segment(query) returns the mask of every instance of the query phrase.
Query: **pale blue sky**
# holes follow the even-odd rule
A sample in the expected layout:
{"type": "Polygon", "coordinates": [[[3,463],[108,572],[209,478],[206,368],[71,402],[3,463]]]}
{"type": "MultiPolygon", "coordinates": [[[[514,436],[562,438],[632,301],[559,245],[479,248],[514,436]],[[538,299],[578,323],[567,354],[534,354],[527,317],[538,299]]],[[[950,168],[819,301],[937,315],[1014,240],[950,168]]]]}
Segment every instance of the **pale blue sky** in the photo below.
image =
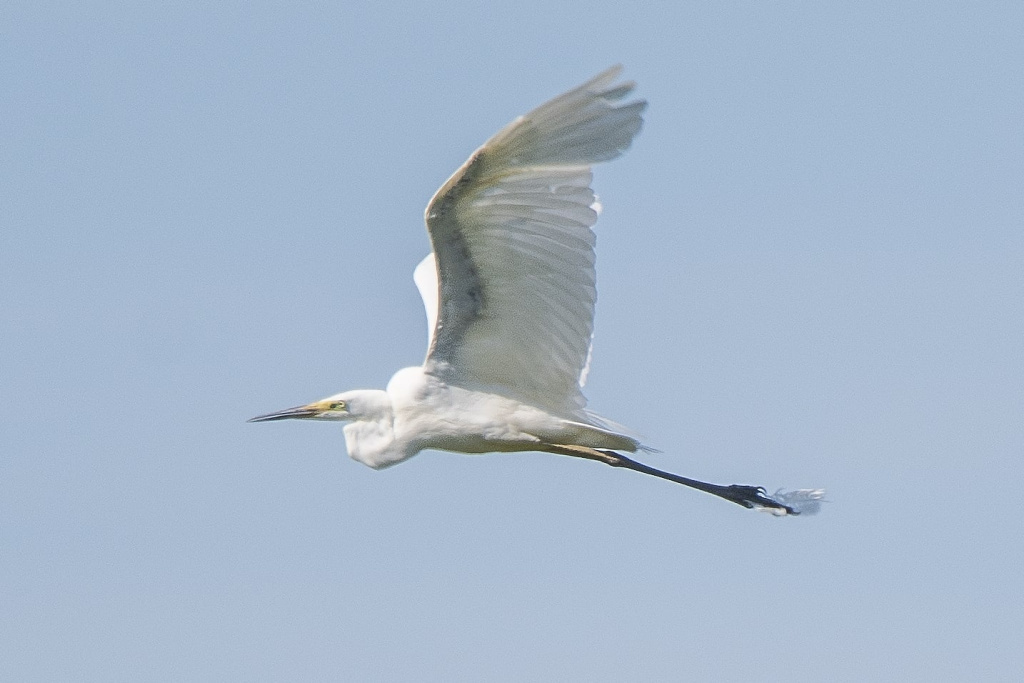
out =
{"type": "Polygon", "coordinates": [[[0,668],[8,680],[717,680],[1015,680],[1024,666],[1024,529],[1020,514],[1024,443],[1024,6],[1019,3],[523,3],[215,3],[3,3],[0,19],[0,668]],[[649,463],[711,482],[828,487],[831,502],[817,518],[775,519],[663,482],[606,467],[539,454],[468,457],[430,452],[382,473],[348,460],[338,425],[301,423],[245,424],[246,418],[350,388],[383,386],[395,369],[422,360],[425,321],[410,273],[428,247],[420,216],[433,191],[479,143],[515,116],[619,61],[650,103],[645,129],[628,155],[595,173],[605,211],[599,224],[599,298],[590,405],[664,451],[649,463]]]}

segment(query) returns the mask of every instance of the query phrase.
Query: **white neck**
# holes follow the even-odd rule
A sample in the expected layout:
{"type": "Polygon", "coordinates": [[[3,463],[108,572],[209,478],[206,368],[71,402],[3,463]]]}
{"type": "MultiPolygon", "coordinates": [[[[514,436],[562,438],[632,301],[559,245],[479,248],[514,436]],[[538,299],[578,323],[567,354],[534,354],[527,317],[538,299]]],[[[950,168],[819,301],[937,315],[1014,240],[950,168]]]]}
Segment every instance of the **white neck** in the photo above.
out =
{"type": "Polygon", "coordinates": [[[413,454],[406,454],[400,445],[396,443],[393,424],[393,412],[391,400],[386,392],[381,390],[359,390],[345,393],[353,417],[344,427],[347,450],[351,458],[375,469],[384,468],[402,461],[413,454]]]}

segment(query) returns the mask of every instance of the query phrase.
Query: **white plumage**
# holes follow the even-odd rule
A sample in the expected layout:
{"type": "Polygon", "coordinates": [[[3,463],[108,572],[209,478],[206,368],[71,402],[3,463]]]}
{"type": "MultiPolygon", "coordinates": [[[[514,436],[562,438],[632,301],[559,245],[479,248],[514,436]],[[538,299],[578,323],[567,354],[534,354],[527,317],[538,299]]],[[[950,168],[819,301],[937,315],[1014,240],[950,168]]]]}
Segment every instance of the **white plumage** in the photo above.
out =
{"type": "MultiPolygon", "coordinates": [[[[483,145],[437,192],[426,209],[426,221],[440,275],[440,319],[433,335],[425,367],[445,380],[485,387],[497,385],[521,400],[581,419],[586,401],[580,390],[592,336],[596,285],[593,225],[597,220],[590,164],[615,158],[627,148],[642,125],[643,101],[619,104],[633,89],[633,83],[615,84],[620,68],[613,68],[512,122],[483,145]]],[[[430,287],[419,287],[429,312],[433,306],[430,287]]]]}
{"type": "MultiPolygon", "coordinates": [[[[616,66],[515,120],[486,142],[445,182],[428,204],[425,219],[433,250],[415,269],[414,280],[424,301],[428,324],[428,350],[423,366],[399,370],[384,390],[352,390],[306,405],[253,418],[254,422],[296,418],[343,421],[349,456],[374,468],[388,467],[429,448],[469,453],[536,450],[590,459],[664,478],[717,495],[742,505],[781,514],[796,514],[801,510],[768,497],[762,488],[745,486],[719,486],[655,470],[622,455],[642,447],[636,439],[608,428],[609,423],[586,411],[582,390],[589,363],[596,293],[594,225],[600,210],[591,186],[591,164],[612,160],[628,148],[641,127],[645,101],[622,102],[635,89],[632,82],[617,83],[621,68],[616,66]]],[[[820,491],[786,500],[819,500],[820,491]]]]}

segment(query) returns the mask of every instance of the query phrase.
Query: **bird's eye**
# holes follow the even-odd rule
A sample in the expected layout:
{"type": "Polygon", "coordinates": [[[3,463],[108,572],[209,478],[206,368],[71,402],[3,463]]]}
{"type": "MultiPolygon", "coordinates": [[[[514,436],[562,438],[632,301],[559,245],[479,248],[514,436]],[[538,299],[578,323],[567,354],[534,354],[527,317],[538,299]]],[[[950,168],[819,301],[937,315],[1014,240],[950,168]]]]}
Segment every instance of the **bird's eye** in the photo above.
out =
{"type": "Polygon", "coordinates": [[[344,410],[346,405],[344,401],[340,401],[338,402],[334,402],[329,405],[330,410],[344,410]]]}

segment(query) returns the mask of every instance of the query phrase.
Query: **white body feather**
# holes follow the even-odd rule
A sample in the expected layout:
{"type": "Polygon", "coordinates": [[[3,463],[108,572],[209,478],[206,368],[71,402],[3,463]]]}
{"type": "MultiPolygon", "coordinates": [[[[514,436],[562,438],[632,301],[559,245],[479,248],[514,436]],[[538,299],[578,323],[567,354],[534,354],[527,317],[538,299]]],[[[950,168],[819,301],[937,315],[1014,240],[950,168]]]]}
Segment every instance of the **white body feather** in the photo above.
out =
{"type": "Polygon", "coordinates": [[[354,416],[344,427],[347,450],[352,458],[376,469],[394,465],[426,449],[433,449],[469,453],[534,450],[544,444],[570,444],[634,452],[639,444],[635,439],[586,423],[563,418],[531,405],[500,395],[446,384],[420,367],[409,367],[401,370],[393,376],[386,390],[357,390],[338,394],[335,398],[347,401],[350,413],[354,416]]]}

